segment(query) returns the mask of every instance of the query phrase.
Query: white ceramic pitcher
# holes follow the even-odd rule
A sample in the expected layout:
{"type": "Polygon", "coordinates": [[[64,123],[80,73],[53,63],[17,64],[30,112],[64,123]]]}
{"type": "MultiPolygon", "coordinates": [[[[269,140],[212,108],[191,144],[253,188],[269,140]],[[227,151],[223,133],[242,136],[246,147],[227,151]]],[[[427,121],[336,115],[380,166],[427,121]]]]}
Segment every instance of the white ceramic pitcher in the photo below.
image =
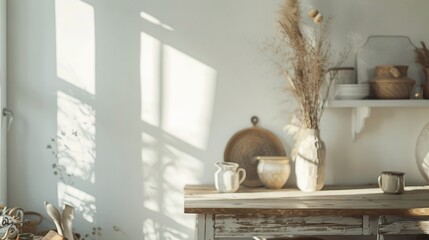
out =
{"type": "Polygon", "coordinates": [[[236,192],[241,184],[246,178],[246,173],[245,169],[239,167],[238,163],[228,162],[218,162],[214,165],[218,167],[218,169],[214,174],[215,180],[215,185],[216,189],[220,192],[236,192]]]}

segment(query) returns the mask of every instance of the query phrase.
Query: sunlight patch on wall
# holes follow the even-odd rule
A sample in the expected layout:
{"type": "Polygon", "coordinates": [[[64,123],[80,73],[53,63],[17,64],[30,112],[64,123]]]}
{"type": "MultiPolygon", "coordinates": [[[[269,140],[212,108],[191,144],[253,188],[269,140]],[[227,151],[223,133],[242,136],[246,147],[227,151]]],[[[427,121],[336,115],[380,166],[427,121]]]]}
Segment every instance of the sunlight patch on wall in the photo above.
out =
{"type": "Polygon", "coordinates": [[[152,240],[156,240],[161,239],[159,235],[160,235],[160,230],[159,232],[160,227],[159,224],[155,223],[153,219],[147,218],[143,223],[143,239],[152,240]]]}
{"type": "Polygon", "coordinates": [[[216,71],[208,66],[167,45],[163,45],[159,40],[145,33],[141,33],[140,71],[141,85],[141,119],[147,123],[161,128],[167,132],[189,144],[201,149],[205,149],[207,145],[208,140],[213,108],[216,83],[216,71]]]}
{"type": "Polygon", "coordinates": [[[58,181],[58,198],[60,206],[64,206],[64,204],[68,204],[74,206],[76,211],[82,213],[84,219],[90,223],[93,223],[96,212],[95,197],[76,188],[72,186],[68,185],[58,181]]]}
{"type": "Polygon", "coordinates": [[[162,165],[159,160],[159,154],[160,150],[158,146],[158,141],[153,137],[147,134],[143,133],[142,136],[142,143],[146,147],[142,148],[143,172],[144,179],[143,184],[143,188],[144,200],[143,204],[145,208],[155,212],[160,212],[160,204],[158,203],[159,187],[158,185],[162,180],[157,172],[157,171],[162,165]]]}
{"type": "Polygon", "coordinates": [[[95,28],[94,9],[91,5],[79,0],[55,0],[56,37],[57,76],[62,79],[92,94],[95,94],[95,28]]]}
{"type": "Polygon", "coordinates": [[[146,122],[150,124],[155,126],[159,126],[160,116],[160,61],[161,45],[160,41],[153,37],[145,33],[141,33],[140,66],[141,92],[141,119],[146,122]]]}
{"type": "MultiPolygon", "coordinates": [[[[161,140],[142,132],[142,142],[143,184],[143,206],[152,214],[145,217],[149,218],[144,221],[143,226],[145,235],[155,236],[152,233],[166,237],[167,233],[169,236],[187,236],[195,224],[195,220],[194,216],[183,214],[183,189],[186,184],[197,184],[204,174],[204,163],[198,159],[173,146],[164,144],[161,140]],[[163,226],[159,227],[155,222],[164,222],[163,226]],[[176,228],[176,232],[171,230],[176,228]]],[[[146,237],[149,239],[157,239],[153,238],[146,237]]],[[[183,237],[177,239],[184,239],[183,237]]]]}
{"type": "Polygon", "coordinates": [[[194,216],[187,215],[183,214],[184,205],[183,198],[183,189],[186,184],[198,184],[204,173],[204,162],[194,157],[175,147],[166,145],[162,159],[163,165],[159,172],[163,179],[162,192],[163,190],[163,201],[162,212],[169,216],[174,216],[174,221],[185,226],[194,226],[195,222],[194,216]]]}
{"type": "Polygon", "coordinates": [[[162,22],[157,18],[143,11],[140,14],[141,18],[142,18],[151,23],[159,26],[165,29],[166,30],[170,31],[174,31],[174,29],[170,26],[162,22]]]}
{"type": "Polygon", "coordinates": [[[90,182],[95,184],[95,178],[94,167],[96,156],[95,129],[95,112],[93,108],[77,99],[58,90],[57,95],[57,121],[58,131],[57,135],[59,164],[64,167],[66,173],[90,182]]]}
{"type": "Polygon", "coordinates": [[[170,46],[165,45],[163,49],[162,80],[162,91],[163,95],[162,104],[162,127],[165,131],[198,148],[203,149],[207,146],[214,102],[214,96],[216,84],[216,71],[208,66],[193,58],[177,50],[170,46]]]}
{"type": "Polygon", "coordinates": [[[187,233],[181,232],[181,231],[174,228],[168,227],[165,223],[161,222],[158,222],[153,219],[149,218],[148,218],[144,220],[143,225],[143,239],[146,240],[157,240],[161,239],[176,240],[180,240],[191,239],[192,233],[191,235],[187,233]]]}
{"type": "Polygon", "coordinates": [[[144,148],[142,150],[142,156],[145,188],[144,195],[144,206],[149,209],[156,212],[160,212],[167,216],[174,216],[174,221],[178,223],[186,225],[193,222],[187,216],[183,215],[183,187],[187,184],[198,183],[203,174],[204,167],[203,162],[171,146],[157,147],[157,140],[145,134],[142,135],[144,148]]]}
{"type": "Polygon", "coordinates": [[[190,237],[182,232],[181,232],[176,229],[167,227],[166,229],[165,238],[166,239],[177,240],[190,239],[190,237]]]}

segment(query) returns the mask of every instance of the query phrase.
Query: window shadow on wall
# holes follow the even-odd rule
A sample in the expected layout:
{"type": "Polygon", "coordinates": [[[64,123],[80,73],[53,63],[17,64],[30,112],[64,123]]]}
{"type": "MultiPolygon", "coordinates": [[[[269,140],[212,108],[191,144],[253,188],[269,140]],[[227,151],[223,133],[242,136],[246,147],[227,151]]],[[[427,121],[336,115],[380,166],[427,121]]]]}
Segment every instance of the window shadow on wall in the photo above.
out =
{"type": "MultiPolygon", "coordinates": [[[[216,84],[216,70],[168,44],[154,34],[145,32],[144,27],[140,35],[140,75],[141,87],[142,153],[143,211],[143,235],[145,239],[188,239],[193,237],[194,216],[183,215],[183,188],[185,184],[198,183],[204,173],[204,154],[207,147],[213,109],[216,84]]],[[[146,12],[141,11],[140,15],[146,24],[152,24],[158,27],[167,34],[176,35],[174,28],[146,12]]]]}
{"type": "Polygon", "coordinates": [[[56,37],[56,68],[59,81],[57,95],[57,134],[59,171],[58,196],[58,205],[70,204],[76,207],[75,228],[81,233],[90,233],[93,226],[97,231],[93,238],[98,239],[97,234],[102,232],[104,239],[192,239],[195,221],[193,216],[183,215],[183,188],[185,184],[198,183],[204,174],[204,157],[209,138],[216,85],[216,70],[164,40],[166,34],[174,40],[176,33],[174,27],[143,11],[115,12],[114,2],[99,3],[95,1],[67,0],[55,0],[56,37]],[[129,14],[136,14],[129,19],[133,22],[124,29],[116,24],[129,14]],[[140,25],[150,24],[159,29],[153,33],[140,25]],[[168,32],[160,36],[159,31],[168,32]]]}

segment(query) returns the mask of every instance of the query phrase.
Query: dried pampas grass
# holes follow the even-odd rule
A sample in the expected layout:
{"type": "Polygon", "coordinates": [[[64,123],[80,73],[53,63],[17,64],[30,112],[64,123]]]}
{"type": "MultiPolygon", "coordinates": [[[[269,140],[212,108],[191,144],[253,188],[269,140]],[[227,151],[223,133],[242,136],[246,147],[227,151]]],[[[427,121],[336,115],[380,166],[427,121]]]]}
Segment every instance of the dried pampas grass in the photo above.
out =
{"type": "Polygon", "coordinates": [[[422,65],[423,68],[429,68],[429,51],[426,46],[424,42],[421,42],[422,48],[415,48],[415,52],[416,56],[415,61],[421,65],[422,65]]]}
{"type": "Polygon", "coordinates": [[[279,12],[279,16],[277,21],[279,28],[279,34],[269,46],[274,54],[274,62],[280,69],[287,83],[287,90],[293,94],[299,106],[296,116],[302,128],[319,129],[320,120],[322,116],[333,78],[335,74],[330,75],[330,79],[326,79],[328,69],[339,66],[345,60],[347,53],[345,52],[335,57],[328,38],[331,19],[324,20],[322,14],[317,10],[312,10],[307,14],[316,24],[312,28],[304,24],[301,17],[301,8],[299,0],[285,0],[279,12]]]}

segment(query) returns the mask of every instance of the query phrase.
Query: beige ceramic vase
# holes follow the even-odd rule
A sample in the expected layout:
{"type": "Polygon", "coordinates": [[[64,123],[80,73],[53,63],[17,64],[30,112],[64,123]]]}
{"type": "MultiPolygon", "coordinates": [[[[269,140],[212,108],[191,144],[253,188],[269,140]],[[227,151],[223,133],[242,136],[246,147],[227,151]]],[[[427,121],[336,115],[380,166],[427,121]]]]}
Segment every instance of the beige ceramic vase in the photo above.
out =
{"type": "Polygon", "coordinates": [[[283,187],[286,183],[289,178],[291,172],[291,168],[289,158],[281,156],[258,156],[255,160],[259,161],[257,167],[257,172],[260,180],[266,188],[275,189],[279,189],[283,187]]]}

